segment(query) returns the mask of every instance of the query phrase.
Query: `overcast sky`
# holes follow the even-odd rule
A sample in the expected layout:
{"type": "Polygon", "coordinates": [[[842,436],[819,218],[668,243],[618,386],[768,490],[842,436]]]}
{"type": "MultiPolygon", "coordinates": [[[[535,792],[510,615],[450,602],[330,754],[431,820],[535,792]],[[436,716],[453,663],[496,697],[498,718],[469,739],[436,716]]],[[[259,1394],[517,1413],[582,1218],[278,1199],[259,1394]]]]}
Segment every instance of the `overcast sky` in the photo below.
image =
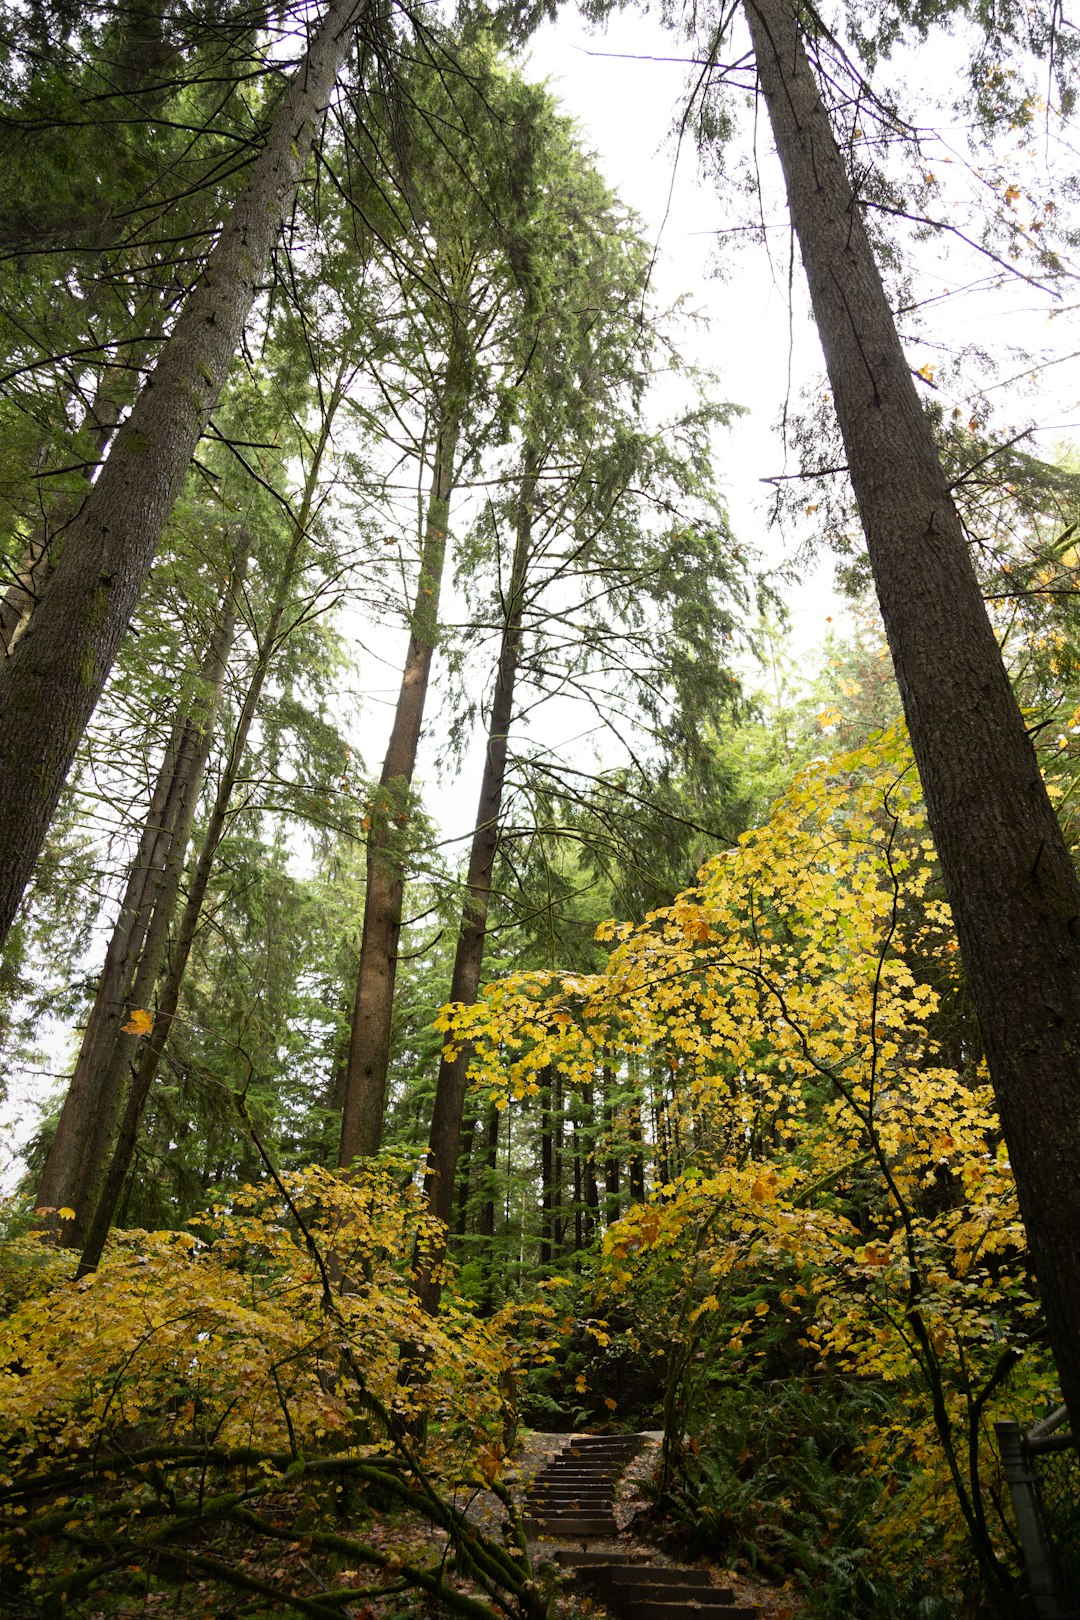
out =
{"type": "MultiPolygon", "coordinates": [[[[733,521],[740,538],[761,548],[772,564],[782,562],[803,536],[768,531],[769,488],[760,480],[795,468],[785,460],[777,425],[783,401],[824,373],[819,341],[807,315],[802,267],[795,257],[792,301],[788,297],[789,241],[786,208],[777,192],[764,204],[771,252],[755,244],[741,251],[723,242],[724,280],[716,277],[718,233],[729,221],[729,210],[711,181],[701,181],[692,141],[677,155],[671,133],[686,104],[688,74],[684,45],[655,19],[632,10],[614,12],[602,33],[589,28],[568,4],[531,44],[526,73],[546,80],[578,122],[607,179],[644,222],[646,234],[659,244],[656,278],[666,300],[687,292],[711,322],[699,340],[701,362],[720,372],[723,396],[748,410],[721,448],[719,461],[733,521]]],[[[927,292],[942,298],[943,339],[1001,350],[1010,340],[1037,348],[1057,340],[1063,354],[1080,347],[1074,312],[1052,303],[1019,280],[987,290],[958,291],[972,281],[986,281],[987,262],[968,255],[955,238],[937,237],[922,250],[927,292]]],[[[1041,376],[1038,393],[1021,398],[1018,389],[1005,383],[993,395],[1010,421],[1037,422],[1041,430],[1032,447],[1047,455],[1080,437],[1080,364],[1075,357],[1041,376]]],[[[832,561],[826,557],[790,595],[794,646],[803,653],[822,640],[828,616],[839,612],[831,587],[832,561]]],[[[932,94],[935,74],[948,91],[948,48],[936,42],[918,58],[918,79],[932,94]]],[[[955,157],[963,131],[946,125],[934,162],[941,175],[961,173],[955,157]]],[[[759,120],[758,149],[765,184],[778,184],[778,168],[759,120]]],[[[913,367],[944,357],[932,345],[908,349],[913,367]]]]}

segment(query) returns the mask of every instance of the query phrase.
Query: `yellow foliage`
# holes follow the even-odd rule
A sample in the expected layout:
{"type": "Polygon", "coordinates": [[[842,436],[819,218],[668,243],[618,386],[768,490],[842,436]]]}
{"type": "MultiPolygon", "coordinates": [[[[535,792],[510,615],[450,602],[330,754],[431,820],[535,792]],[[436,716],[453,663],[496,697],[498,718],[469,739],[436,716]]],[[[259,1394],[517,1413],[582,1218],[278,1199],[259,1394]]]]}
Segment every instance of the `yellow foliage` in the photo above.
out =
{"type": "MultiPolygon", "coordinates": [[[[958,956],[906,736],[896,727],[860,751],[808,766],[778,803],[768,822],[704,865],[694,887],[637,924],[608,921],[596,933],[611,946],[606,965],[594,975],[522,972],[487,988],[478,1006],[444,1008],[441,1023],[457,1044],[470,1043],[473,1083],[498,1098],[529,1096],[552,1066],[573,1085],[663,1069],[675,1077],[675,1103],[697,1143],[718,1145],[713,1155],[699,1148],[694,1168],[635,1207],[606,1232],[595,1304],[610,1312],[622,1301],[681,1391],[669,1390],[670,1410],[686,1413],[697,1368],[742,1370],[782,1338],[789,1363],[881,1381],[910,1403],[929,1482],[921,1501],[944,1501],[962,1541],[965,1526],[949,1492],[966,1488],[946,1457],[966,1454],[968,1425],[987,1427],[994,1403],[972,1404],[1013,1346],[1023,1347],[1035,1310],[1022,1261],[1025,1239],[986,1076],[974,1063],[958,1072],[939,1045],[943,997],[956,995],[958,956]]],[[[888,1449],[869,1434],[862,1464],[886,1469],[888,1449]]]]}
{"type": "Polygon", "coordinates": [[[411,1256],[431,1222],[413,1185],[402,1194],[400,1173],[384,1163],[347,1182],[318,1167],[282,1178],[326,1267],[325,1273],[274,1183],[245,1188],[192,1223],[193,1230],[116,1234],[95,1274],[73,1283],[71,1259],[35,1236],[7,1246],[5,1289],[12,1307],[0,1325],[0,1482],[102,1444],[255,1446],[262,1452],[343,1450],[356,1443],[358,1414],[373,1446],[387,1439],[380,1412],[411,1418],[421,1411],[439,1438],[432,1463],[440,1477],[468,1476],[505,1423],[501,1395],[517,1357],[507,1320],[482,1325],[448,1294],[437,1322],[422,1312],[407,1283],[411,1256]],[[408,1344],[425,1365],[423,1379],[401,1380],[401,1349],[408,1344]],[[334,1309],[327,1311],[324,1294],[329,1281],[334,1309]]]}

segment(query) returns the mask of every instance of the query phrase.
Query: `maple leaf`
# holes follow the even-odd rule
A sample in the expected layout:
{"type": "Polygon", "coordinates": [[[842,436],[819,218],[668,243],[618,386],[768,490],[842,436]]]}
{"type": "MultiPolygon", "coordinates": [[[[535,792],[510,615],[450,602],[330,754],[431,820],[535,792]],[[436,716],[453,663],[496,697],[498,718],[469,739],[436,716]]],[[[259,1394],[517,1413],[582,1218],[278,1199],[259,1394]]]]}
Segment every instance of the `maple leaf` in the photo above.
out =
{"type": "Polygon", "coordinates": [[[154,1023],[153,1015],[149,1011],[142,1009],[134,1009],[131,1013],[128,1021],[120,1027],[123,1033],[139,1036],[147,1035],[152,1031],[154,1023]]]}

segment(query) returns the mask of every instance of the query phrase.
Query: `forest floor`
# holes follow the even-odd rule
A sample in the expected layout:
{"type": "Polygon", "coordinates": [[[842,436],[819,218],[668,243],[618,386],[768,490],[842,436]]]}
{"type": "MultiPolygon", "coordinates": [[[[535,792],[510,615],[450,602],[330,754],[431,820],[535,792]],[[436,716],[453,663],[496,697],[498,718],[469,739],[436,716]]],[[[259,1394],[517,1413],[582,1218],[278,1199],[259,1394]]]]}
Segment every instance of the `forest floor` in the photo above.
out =
{"type": "MultiPolygon", "coordinates": [[[[298,1492],[292,1513],[279,1514],[281,1528],[295,1529],[295,1540],[231,1549],[232,1558],[245,1573],[282,1591],[310,1592],[356,1584],[356,1603],[341,1606],[347,1620],[419,1620],[449,1612],[414,1590],[400,1590],[397,1561],[429,1565],[445,1553],[444,1538],[428,1522],[396,1510],[368,1510],[354,1531],[365,1543],[392,1556],[389,1570],[328,1568],[303,1533],[306,1506],[298,1492]]],[[[798,1592],[757,1582],[743,1572],[689,1553],[658,1518],[648,1489],[658,1462],[660,1436],[653,1434],[619,1479],[614,1510],[620,1534],[610,1541],[589,1541],[591,1549],[646,1553],[651,1563],[708,1570],[716,1584],[732,1587],[736,1603],[757,1605],[764,1620],[797,1620],[802,1608],[798,1592]]],[[[150,1616],[235,1620],[240,1615],[280,1616],[295,1610],[287,1603],[221,1605],[219,1588],[195,1578],[180,1584],[142,1586],[137,1596],[110,1582],[91,1594],[86,1620],[146,1620],[150,1616]]],[[[567,1434],[524,1431],[505,1479],[516,1500],[521,1500],[529,1483],[566,1445],[567,1434]]],[[[478,1489],[458,1504],[483,1532],[500,1540],[506,1511],[494,1493],[478,1489]]],[[[602,1620],[607,1613],[598,1601],[569,1585],[554,1593],[551,1620],[602,1620]]],[[[554,1554],[563,1543],[543,1538],[530,1545],[534,1568],[542,1585],[555,1580],[554,1554]]],[[[446,1571],[447,1582],[465,1593],[473,1591],[467,1578],[446,1571]]]]}

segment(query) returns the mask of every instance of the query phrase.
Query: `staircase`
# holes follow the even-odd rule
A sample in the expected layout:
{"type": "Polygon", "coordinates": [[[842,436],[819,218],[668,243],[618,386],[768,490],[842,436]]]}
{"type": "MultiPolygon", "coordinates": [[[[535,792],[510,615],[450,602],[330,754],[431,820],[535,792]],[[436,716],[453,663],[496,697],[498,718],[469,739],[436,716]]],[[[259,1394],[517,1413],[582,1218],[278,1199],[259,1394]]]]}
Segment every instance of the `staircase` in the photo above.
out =
{"type": "Polygon", "coordinates": [[[708,1571],[686,1567],[654,1565],[644,1561],[647,1555],[612,1553],[581,1553],[562,1550],[556,1553],[556,1562],[592,1590],[609,1612],[623,1620],[760,1620],[761,1610],[755,1605],[736,1605],[731,1587],[714,1586],[708,1571]]]}
{"type": "Polygon", "coordinates": [[[619,1533],[613,1511],[615,1481],[644,1444],[643,1436],[571,1436],[569,1446],[535,1477],[526,1494],[524,1530],[528,1536],[572,1540],[611,1537],[619,1533]]]}
{"type": "Polygon", "coordinates": [[[536,1476],[526,1492],[524,1528],[528,1537],[579,1543],[578,1549],[558,1548],[553,1554],[560,1567],[591,1591],[618,1620],[761,1620],[757,1606],[736,1605],[732,1589],[714,1585],[707,1570],[650,1563],[648,1554],[586,1548],[587,1541],[611,1539],[619,1534],[613,1508],[616,1480],[645,1443],[645,1436],[572,1436],[568,1447],[536,1476]]]}

